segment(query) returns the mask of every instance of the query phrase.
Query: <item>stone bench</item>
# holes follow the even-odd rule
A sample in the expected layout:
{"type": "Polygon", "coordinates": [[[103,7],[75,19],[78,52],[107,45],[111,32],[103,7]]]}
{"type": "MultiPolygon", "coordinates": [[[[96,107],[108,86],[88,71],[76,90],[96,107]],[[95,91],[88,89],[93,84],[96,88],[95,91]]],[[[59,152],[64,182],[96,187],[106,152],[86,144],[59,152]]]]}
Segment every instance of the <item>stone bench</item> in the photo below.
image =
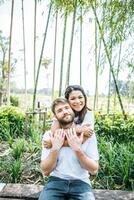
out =
{"type": "MultiPolygon", "coordinates": [[[[3,184],[2,186],[1,184],[0,195],[0,200],[19,200],[37,200],[41,191],[42,191],[43,187],[42,185],[26,184],[3,184]]],[[[134,192],[130,191],[112,190],[93,190],[96,198],[96,200],[134,200],[134,192]]]]}

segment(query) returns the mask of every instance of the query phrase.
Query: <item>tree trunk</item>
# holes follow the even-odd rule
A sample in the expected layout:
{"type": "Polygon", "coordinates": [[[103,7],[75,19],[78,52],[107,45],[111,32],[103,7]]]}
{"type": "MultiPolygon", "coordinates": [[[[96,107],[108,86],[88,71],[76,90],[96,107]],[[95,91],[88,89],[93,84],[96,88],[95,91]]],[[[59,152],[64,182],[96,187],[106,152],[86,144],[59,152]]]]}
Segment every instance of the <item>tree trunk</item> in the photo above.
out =
{"type": "MultiPolygon", "coordinates": [[[[99,95],[98,88],[98,81],[99,69],[100,65],[101,49],[101,43],[102,45],[100,37],[98,41],[97,35],[98,37],[99,35],[97,28],[97,23],[95,18],[95,47],[96,45],[95,50],[95,54],[97,55],[96,58],[97,59],[96,62],[95,67],[96,65],[96,73],[95,84],[95,88],[94,103],[94,110],[98,110],[98,93],[99,95]],[[99,49],[98,46],[98,42],[99,44],[99,49]],[[97,51],[98,52],[98,56],[97,53],[97,51]],[[98,48],[98,51],[97,50],[98,48]]],[[[103,16],[105,16],[105,9],[103,9],[103,16]]],[[[95,1],[95,10],[96,8],[96,0],[95,1]]],[[[103,25],[103,20],[102,23],[103,25]]]]}
{"type": "MultiPolygon", "coordinates": [[[[118,82],[118,78],[120,69],[120,63],[121,55],[122,45],[122,41],[119,48],[119,55],[118,60],[117,73],[116,79],[118,82]]],[[[116,93],[115,91],[114,100],[114,111],[116,108],[116,93]]]]}
{"type": "Polygon", "coordinates": [[[0,106],[2,106],[2,92],[0,90],[0,106]]]}
{"type": "Polygon", "coordinates": [[[67,68],[66,83],[66,88],[69,84],[70,80],[70,69],[71,61],[72,51],[73,41],[74,33],[75,21],[77,6],[77,0],[75,0],[74,8],[73,17],[72,27],[71,38],[70,44],[69,55],[67,68]]]}
{"type": "Polygon", "coordinates": [[[34,79],[34,86],[35,86],[36,72],[36,24],[37,10],[37,0],[34,0],[34,71],[33,75],[34,79]]]}
{"type": "Polygon", "coordinates": [[[35,84],[33,98],[33,112],[35,109],[36,99],[37,91],[37,87],[39,75],[41,65],[43,53],[46,39],[47,33],[49,22],[50,16],[52,5],[52,3],[50,3],[48,15],[47,22],[45,29],[44,38],[43,40],[41,52],[39,62],[37,72],[35,84]]]}
{"type": "Polygon", "coordinates": [[[108,93],[107,106],[107,114],[109,114],[110,108],[110,98],[111,84],[111,72],[109,68],[109,82],[108,93]]]}
{"type": "Polygon", "coordinates": [[[23,31],[23,41],[24,55],[24,84],[25,94],[25,98],[26,108],[27,106],[27,77],[26,62],[26,56],[25,41],[25,28],[24,13],[24,0],[22,0],[22,17],[23,31]]]}
{"type": "MultiPolygon", "coordinates": [[[[95,67],[96,73],[95,84],[95,88],[94,103],[94,111],[96,107],[96,102],[98,102],[98,74],[99,68],[97,60],[98,55],[97,54],[98,45],[97,44],[97,24],[95,19],[95,67]]],[[[96,0],[95,2],[95,8],[96,6],[96,0]]],[[[97,106],[98,108],[98,105],[97,106]]]]}
{"type": "Polygon", "coordinates": [[[82,26],[83,22],[81,21],[83,20],[82,17],[83,19],[82,7],[80,8],[81,10],[80,23],[80,85],[82,85],[82,33],[83,27],[82,26]]]}
{"type": "Polygon", "coordinates": [[[4,48],[2,48],[3,53],[2,66],[2,82],[3,82],[1,87],[0,88],[1,92],[0,95],[1,95],[0,99],[1,97],[0,102],[1,100],[0,107],[3,103],[3,91],[5,90],[6,78],[5,72],[4,68],[5,64],[6,52],[4,48]]]}
{"type": "Polygon", "coordinates": [[[10,105],[10,86],[11,72],[11,50],[12,38],[12,34],[13,20],[14,5],[14,0],[12,0],[11,12],[11,16],[10,29],[9,43],[9,47],[8,62],[8,78],[7,83],[8,81],[7,86],[7,104],[10,105]]]}
{"type": "Polygon", "coordinates": [[[60,76],[59,92],[59,96],[61,96],[62,92],[62,88],[63,76],[63,70],[64,56],[65,44],[66,32],[67,18],[67,13],[66,11],[64,18],[64,27],[63,32],[62,47],[62,52],[61,61],[60,76]]]}
{"type": "Polygon", "coordinates": [[[55,71],[56,57],[56,53],[57,39],[57,28],[58,14],[58,10],[56,10],[55,26],[55,34],[54,47],[54,56],[53,69],[53,75],[52,88],[52,101],[54,98],[54,92],[55,78],[55,71]]]}

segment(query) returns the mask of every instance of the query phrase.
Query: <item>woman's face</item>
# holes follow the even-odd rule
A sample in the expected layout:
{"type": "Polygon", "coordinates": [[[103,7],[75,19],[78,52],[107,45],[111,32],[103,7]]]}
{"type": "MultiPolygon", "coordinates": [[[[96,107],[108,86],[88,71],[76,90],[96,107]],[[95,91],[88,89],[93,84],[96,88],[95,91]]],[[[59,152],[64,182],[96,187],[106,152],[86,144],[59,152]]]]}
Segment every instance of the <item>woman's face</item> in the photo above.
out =
{"type": "Polygon", "coordinates": [[[74,111],[79,112],[82,110],[85,105],[85,99],[81,91],[77,90],[73,91],[69,94],[69,99],[68,100],[71,107],[74,111]]]}

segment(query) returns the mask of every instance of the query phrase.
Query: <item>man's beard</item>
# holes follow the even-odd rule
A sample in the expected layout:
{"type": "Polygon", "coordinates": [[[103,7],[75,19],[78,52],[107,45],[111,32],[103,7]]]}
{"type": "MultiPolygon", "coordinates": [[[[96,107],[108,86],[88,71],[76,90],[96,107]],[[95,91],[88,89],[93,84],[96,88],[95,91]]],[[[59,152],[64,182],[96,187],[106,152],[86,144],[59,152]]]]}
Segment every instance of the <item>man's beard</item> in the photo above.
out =
{"type": "Polygon", "coordinates": [[[63,119],[65,118],[59,119],[58,118],[59,123],[63,126],[64,126],[68,125],[74,121],[74,116],[71,115],[71,118],[68,120],[63,119]]]}

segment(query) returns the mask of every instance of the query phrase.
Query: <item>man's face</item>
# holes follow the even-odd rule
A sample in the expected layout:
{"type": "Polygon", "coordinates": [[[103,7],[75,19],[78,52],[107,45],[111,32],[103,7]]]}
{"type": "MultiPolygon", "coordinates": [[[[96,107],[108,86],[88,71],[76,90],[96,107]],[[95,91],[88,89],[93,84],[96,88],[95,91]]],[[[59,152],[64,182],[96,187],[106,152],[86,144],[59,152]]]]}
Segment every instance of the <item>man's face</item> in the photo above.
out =
{"type": "Polygon", "coordinates": [[[55,106],[55,115],[57,119],[61,125],[67,125],[73,122],[74,120],[74,116],[75,116],[73,111],[68,103],[59,103],[59,104],[55,106]]]}

